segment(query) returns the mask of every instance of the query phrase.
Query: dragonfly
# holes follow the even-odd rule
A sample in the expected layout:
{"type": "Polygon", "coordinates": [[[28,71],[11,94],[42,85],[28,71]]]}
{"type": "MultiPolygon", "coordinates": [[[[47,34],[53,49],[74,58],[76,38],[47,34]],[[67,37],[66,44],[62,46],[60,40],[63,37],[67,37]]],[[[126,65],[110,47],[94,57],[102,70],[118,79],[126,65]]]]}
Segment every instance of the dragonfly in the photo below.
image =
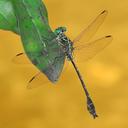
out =
{"type": "MultiPolygon", "coordinates": [[[[87,108],[89,112],[93,117],[94,119],[98,116],[96,112],[95,106],[87,88],[84,81],[82,76],[74,60],[75,56],[78,60],[81,59],[85,61],[86,61],[94,56],[99,52],[109,45],[112,40],[112,36],[110,35],[105,36],[99,39],[93,41],[89,41],[94,35],[103,22],[106,17],[108,13],[106,10],[105,10],[99,14],[93,22],[86,28],[73,40],[72,40],[65,34],[68,28],[64,27],[59,27],[53,31],[52,30],[49,24],[47,10],[44,4],[41,0],[38,0],[31,2],[29,0],[23,1],[25,0],[18,0],[20,1],[15,0],[11,1],[11,2],[7,0],[2,0],[1,5],[4,4],[4,6],[0,6],[0,10],[4,14],[0,13],[0,18],[1,22],[0,24],[0,28],[4,30],[8,30],[13,32],[17,34],[21,37],[21,39],[24,49],[25,52],[18,53],[14,58],[13,60],[16,61],[20,61],[25,60],[22,58],[28,58],[30,61],[39,71],[36,75],[32,77],[28,83],[28,88],[31,88],[42,75],[42,73],[45,74],[49,81],[53,82],[51,83],[56,83],[59,79],[62,72],[64,66],[65,60],[67,60],[72,63],[73,66],[77,74],[82,86],[85,93],[87,104],[87,108]],[[9,11],[6,11],[5,8],[9,7],[10,6],[9,11]],[[83,58],[79,55],[82,53],[83,54],[83,58]],[[84,43],[81,42],[82,38],[84,41],[84,43]]],[[[43,85],[43,80],[42,83],[43,85]]]]}

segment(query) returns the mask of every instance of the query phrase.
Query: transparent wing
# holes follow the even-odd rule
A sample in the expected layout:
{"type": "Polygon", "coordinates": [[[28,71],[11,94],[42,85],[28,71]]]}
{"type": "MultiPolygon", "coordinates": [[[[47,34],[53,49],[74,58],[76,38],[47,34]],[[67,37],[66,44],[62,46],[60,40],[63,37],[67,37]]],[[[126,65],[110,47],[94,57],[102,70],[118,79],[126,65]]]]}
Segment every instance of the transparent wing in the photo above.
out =
{"type": "MultiPolygon", "coordinates": [[[[50,81],[48,79],[42,72],[40,72],[38,73],[31,78],[28,83],[27,86],[28,89],[31,89],[39,87],[43,85],[52,85],[54,84],[50,81]]],[[[25,64],[26,67],[26,64],[32,64],[28,58],[25,53],[20,53],[18,54],[12,59],[13,63],[18,64],[23,64],[21,65],[25,64]]],[[[65,72],[67,65],[68,64],[66,60],[65,62],[63,70],[63,72],[65,72]]]]}
{"type": "MultiPolygon", "coordinates": [[[[38,73],[32,77],[29,81],[27,85],[27,88],[30,89],[36,88],[42,85],[46,85],[50,83],[50,81],[48,79],[43,73],[40,72],[38,73]]],[[[13,63],[18,64],[26,64],[24,65],[28,64],[32,64],[28,58],[25,53],[20,53],[18,54],[12,59],[13,63]]]]}
{"type": "Polygon", "coordinates": [[[75,46],[74,51],[73,53],[76,61],[81,62],[87,61],[87,60],[92,58],[93,57],[99,52],[105,48],[105,47],[109,45],[113,38],[111,37],[113,36],[106,36],[104,37],[103,37],[99,39],[86,44],[80,45],[82,46],[76,47],[75,46]]]}
{"type": "Polygon", "coordinates": [[[90,40],[91,38],[96,32],[103,22],[108,13],[105,9],[103,12],[99,14],[97,18],[85,29],[73,40],[75,46],[76,45],[78,44],[76,43],[82,39],[86,42],[90,40]]]}
{"type": "MultiPolygon", "coordinates": [[[[58,82],[53,83],[45,76],[46,75],[41,72],[38,73],[31,78],[28,83],[27,86],[28,89],[32,89],[40,87],[44,85],[44,86],[51,85],[57,85],[58,82]]],[[[63,69],[62,74],[64,73],[64,75],[67,71],[67,69],[68,61],[66,61],[63,69]]]]}
{"type": "Polygon", "coordinates": [[[27,85],[27,88],[30,89],[36,88],[41,86],[44,85],[52,84],[45,75],[41,72],[38,73],[32,77],[29,81],[27,85]]]}
{"type": "Polygon", "coordinates": [[[20,53],[16,55],[12,60],[13,63],[18,64],[32,64],[25,53],[20,53]]]}

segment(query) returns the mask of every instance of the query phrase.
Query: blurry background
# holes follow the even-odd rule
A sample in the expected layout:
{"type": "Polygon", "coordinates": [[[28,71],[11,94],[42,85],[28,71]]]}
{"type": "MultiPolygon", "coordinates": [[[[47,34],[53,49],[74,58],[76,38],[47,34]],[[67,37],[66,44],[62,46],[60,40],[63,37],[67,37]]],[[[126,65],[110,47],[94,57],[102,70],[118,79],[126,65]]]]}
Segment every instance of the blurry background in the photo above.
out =
{"type": "Polygon", "coordinates": [[[127,105],[128,105],[128,46],[128,40],[127,36],[128,32],[128,0],[74,0],[45,0],[49,15],[50,24],[54,30],[57,26],[66,26],[68,30],[67,35],[72,39],[96,17],[99,13],[105,9],[109,11],[109,14],[104,23],[99,30],[94,38],[98,38],[108,34],[112,34],[114,38],[113,42],[108,47],[95,57],[91,60],[85,63],[78,64],[80,70],[82,74],[93,99],[95,103],[99,117],[94,121],[86,109],[86,102],[83,90],[81,86],[74,70],[70,63],[66,68],[62,74],[57,86],[45,85],[41,87],[31,90],[26,90],[27,83],[36,72],[38,71],[33,65],[25,66],[13,64],[11,60],[16,54],[23,51],[22,43],[19,37],[11,32],[4,31],[0,30],[0,100],[0,127],[3,128],[80,128],[109,128],[114,128],[112,127],[121,128],[128,128],[128,123],[127,119],[128,111],[127,105]]]}

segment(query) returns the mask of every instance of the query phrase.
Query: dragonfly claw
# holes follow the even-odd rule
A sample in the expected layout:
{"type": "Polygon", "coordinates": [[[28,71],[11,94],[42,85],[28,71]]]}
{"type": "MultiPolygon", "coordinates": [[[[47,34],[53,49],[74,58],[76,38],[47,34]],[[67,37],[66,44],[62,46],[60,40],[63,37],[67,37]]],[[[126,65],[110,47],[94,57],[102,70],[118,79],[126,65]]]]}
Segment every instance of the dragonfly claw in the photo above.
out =
{"type": "Polygon", "coordinates": [[[99,116],[96,114],[96,112],[95,107],[90,97],[87,97],[87,108],[89,112],[93,117],[94,119],[99,116]]]}

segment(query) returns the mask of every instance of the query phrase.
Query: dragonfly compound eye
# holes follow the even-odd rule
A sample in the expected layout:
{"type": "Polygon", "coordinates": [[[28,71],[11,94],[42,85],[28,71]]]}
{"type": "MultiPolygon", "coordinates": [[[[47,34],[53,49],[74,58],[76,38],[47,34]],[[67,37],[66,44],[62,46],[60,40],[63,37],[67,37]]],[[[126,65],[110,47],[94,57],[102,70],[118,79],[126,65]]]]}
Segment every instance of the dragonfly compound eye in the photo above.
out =
{"type": "Polygon", "coordinates": [[[55,29],[54,33],[55,31],[55,35],[56,33],[57,35],[61,33],[66,32],[66,27],[57,27],[59,28],[55,29]]]}

